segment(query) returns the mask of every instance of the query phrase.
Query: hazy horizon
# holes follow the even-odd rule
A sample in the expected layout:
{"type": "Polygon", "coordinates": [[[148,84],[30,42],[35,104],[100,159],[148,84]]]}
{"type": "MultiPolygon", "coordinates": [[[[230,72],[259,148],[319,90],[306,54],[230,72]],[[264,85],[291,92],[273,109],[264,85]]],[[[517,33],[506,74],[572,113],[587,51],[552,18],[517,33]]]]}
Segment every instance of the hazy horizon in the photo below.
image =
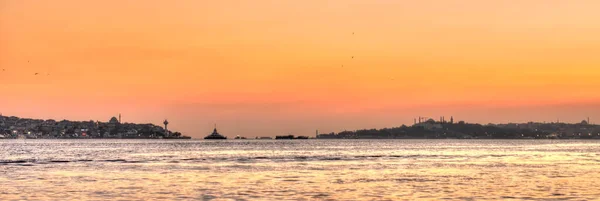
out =
{"type": "Polygon", "coordinates": [[[44,119],[93,120],[107,121],[121,112],[124,122],[161,124],[164,119],[169,119],[171,129],[196,138],[209,134],[216,123],[222,134],[229,136],[272,136],[281,134],[314,135],[316,129],[324,133],[367,128],[378,128],[411,125],[418,115],[438,119],[440,115],[475,123],[496,123],[542,121],[579,122],[589,117],[592,123],[600,121],[600,56],[600,15],[597,11],[600,2],[588,0],[564,1],[535,0],[514,2],[504,1],[395,1],[391,0],[269,1],[126,1],[77,1],[73,0],[35,1],[0,0],[0,89],[3,93],[0,103],[0,112],[4,115],[44,119]]]}

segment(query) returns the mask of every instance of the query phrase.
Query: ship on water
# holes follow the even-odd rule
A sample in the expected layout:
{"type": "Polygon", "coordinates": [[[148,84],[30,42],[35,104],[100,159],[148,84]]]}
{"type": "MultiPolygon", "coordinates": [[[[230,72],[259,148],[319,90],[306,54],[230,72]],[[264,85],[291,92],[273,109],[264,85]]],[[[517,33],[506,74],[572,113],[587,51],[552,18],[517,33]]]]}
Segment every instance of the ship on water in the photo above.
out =
{"type": "Polygon", "coordinates": [[[276,139],[309,139],[309,137],[307,136],[299,136],[295,137],[294,135],[279,135],[281,136],[276,136],[275,140],[276,139]]]}
{"type": "Polygon", "coordinates": [[[294,139],[294,135],[279,135],[274,138],[276,139],[294,139]]]}
{"type": "Polygon", "coordinates": [[[204,139],[227,139],[227,137],[222,135],[217,132],[216,124],[213,132],[213,133],[205,137],[204,139]]]}

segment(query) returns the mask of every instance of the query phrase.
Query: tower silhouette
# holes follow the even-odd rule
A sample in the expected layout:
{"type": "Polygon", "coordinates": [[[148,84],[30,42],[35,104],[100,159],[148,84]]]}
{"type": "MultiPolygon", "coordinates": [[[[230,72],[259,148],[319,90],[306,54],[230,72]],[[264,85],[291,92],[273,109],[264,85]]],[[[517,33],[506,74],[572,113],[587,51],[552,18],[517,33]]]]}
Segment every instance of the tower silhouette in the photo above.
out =
{"type": "Polygon", "coordinates": [[[167,119],[165,119],[163,123],[164,124],[165,136],[165,137],[169,137],[168,127],[167,127],[169,123],[167,119]]]}

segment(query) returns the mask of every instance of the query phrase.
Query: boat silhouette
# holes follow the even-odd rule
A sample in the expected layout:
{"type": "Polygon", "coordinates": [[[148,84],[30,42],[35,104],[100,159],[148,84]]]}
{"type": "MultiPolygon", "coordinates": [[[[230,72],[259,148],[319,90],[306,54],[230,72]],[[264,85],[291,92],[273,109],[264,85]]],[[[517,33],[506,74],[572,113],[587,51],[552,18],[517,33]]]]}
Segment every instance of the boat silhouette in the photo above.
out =
{"type": "Polygon", "coordinates": [[[222,135],[217,132],[217,130],[216,125],[213,131],[214,132],[204,138],[205,139],[227,139],[227,137],[222,135]]]}

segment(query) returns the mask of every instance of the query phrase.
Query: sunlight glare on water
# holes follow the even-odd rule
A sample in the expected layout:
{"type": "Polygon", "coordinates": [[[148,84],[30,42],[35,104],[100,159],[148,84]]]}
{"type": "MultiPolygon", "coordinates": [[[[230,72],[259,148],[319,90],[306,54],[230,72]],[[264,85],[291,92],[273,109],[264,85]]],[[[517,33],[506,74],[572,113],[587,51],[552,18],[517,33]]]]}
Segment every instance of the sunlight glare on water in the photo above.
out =
{"type": "Polygon", "coordinates": [[[527,200],[596,200],[600,194],[600,141],[552,140],[238,140],[216,141],[190,140],[2,140],[0,144],[0,200],[225,200],[413,200],[417,199],[434,200],[493,200],[504,199],[527,200]]]}

